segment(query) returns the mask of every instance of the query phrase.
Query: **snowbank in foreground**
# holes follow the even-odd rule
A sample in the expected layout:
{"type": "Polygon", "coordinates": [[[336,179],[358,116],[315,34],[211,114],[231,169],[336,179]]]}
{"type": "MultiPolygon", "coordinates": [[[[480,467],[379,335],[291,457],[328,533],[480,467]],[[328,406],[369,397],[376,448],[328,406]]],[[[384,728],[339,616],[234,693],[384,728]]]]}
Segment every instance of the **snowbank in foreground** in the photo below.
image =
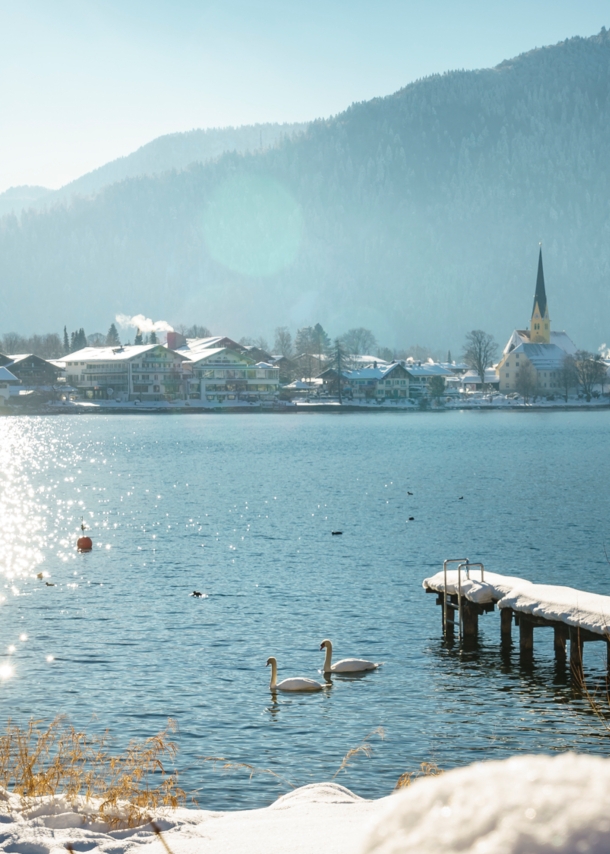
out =
{"type": "MultiPolygon", "coordinates": [[[[502,761],[482,762],[432,778],[420,778],[408,789],[376,801],[365,801],[339,785],[328,783],[307,786],[290,793],[264,809],[224,813],[199,810],[161,810],[154,816],[173,854],[383,854],[571,854],[607,854],[610,850],[610,759],[568,753],[557,756],[521,756],[502,761]]],[[[167,854],[149,826],[117,831],[103,824],[84,824],[84,813],[60,798],[41,798],[27,812],[20,809],[17,797],[0,795],[0,851],[22,854],[64,854],[69,843],[75,850],[108,854],[167,854]]]]}
{"type": "MultiPolygon", "coordinates": [[[[357,851],[370,820],[388,799],[373,801],[364,800],[343,787],[332,782],[303,787],[286,795],[267,808],[226,813],[186,809],[160,810],[153,816],[173,854],[272,854],[352,854],[357,851]]],[[[66,854],[66,844],[72,844],[75,851],[102,852],[106,854],[167,854],[149,825],[125,830],[113,830],[103,823],[85,824],[86,807],[75,808],[62,798],[40,798],[27,812],[19,809],[19,798],[1,793],[0,816],[0,851],[29,854],[66,854]]]]}
{"type": "Polygon", "coordinates": [[[536,756],[515,757],[504,761],[478,763],[435,778],[421,779],[410,788],[388,800],[361,854],[442,854],[551,854],[607,854],[610,850],[610,760],[567,753],[556,757],[536,756]]]}

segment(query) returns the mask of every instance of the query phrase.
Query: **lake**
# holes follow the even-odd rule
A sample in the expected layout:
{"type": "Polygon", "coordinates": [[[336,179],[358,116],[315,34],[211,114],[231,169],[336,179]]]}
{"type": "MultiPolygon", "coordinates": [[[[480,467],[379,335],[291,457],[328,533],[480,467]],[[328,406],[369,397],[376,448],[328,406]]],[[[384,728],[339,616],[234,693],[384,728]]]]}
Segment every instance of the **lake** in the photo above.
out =
{"type": "MultiPolygon", "coordinates": [[[[203,758],[215,756],[269,770],[296,785],[330,779],[348,751],[381,726],[386,737],[371,736],[372,756],[359,755],[335,779],[365,797],[388,794],[401,773],[429,760],[444,768],[521,752],[580,750],[607,753],[610,736],[554,665],[551,632],[537,632],[533,669],[520,667],[518,649],[501,656],[498,612],[480,618],[480,644],[474,652],[442,648],[440,609],[420,585],[424,577],[442,568],[443,558],[465,555],[494,571],[610,594],[609,492],[608,412],[454,413],[392,414],[18,417],[0,419],[0,563],[5,601],[0,605],[0,675],[13,675],[0,681],[1,715],[20,723],[65,713],[75,725],[96,733],[109,728],[118,746],[156,733],[171,716],[178,722],[180,782],[207,809],[264,806],[287,789],[273,775],[223,770],[203,758]],[[336,657],[359,656],[383,662],[383,667],[358,679],[334,678],[332,689],[321,694],[270,697],[267,657],[277,656],[280,678],[304,674],[322,681],[320,641],[332,638],[336,657]],[[82,516],[95,545],[90,554],[75,551],[82,516]]],[[[593,685],[604,674],[604,644],[585,648],[585,667],[593,685]]]]}

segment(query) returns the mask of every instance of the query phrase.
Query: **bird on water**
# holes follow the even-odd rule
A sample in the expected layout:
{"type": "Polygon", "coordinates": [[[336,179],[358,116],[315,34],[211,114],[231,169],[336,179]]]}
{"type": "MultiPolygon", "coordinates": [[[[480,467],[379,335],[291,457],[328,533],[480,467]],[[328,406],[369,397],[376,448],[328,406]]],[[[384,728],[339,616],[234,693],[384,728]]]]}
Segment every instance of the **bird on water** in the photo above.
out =
{"type": "Polygon", "coordinates": [[[314,680],[304,677],[293,677],[285,679],[278,683],[277,680],[277,662],[275,657],[269,657],[265,666],[271,666],[270,690],[273,692],[279,691],[294,692],[315,692],[323,690],[325,686],[314,680]]]}
{"type": "Polygon", "coordinates": [[[332,654],[333,650],[331,640],[325,639],[320,646],[320,650],[326,649],[326,653],[323,671],[325,673],[339,673],[360,672],[378,669],[380,664],[368,660],[353,658],[343,659],[332,665],[332,654]]]}

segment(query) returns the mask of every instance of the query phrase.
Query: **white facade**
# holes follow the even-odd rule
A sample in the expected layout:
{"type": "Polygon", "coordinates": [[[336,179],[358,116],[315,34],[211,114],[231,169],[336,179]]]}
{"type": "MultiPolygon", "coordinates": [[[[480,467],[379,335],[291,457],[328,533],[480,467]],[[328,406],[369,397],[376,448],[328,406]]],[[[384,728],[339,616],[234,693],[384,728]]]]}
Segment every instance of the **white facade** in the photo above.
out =
{"type": "Polygon", "coordinates": [[[205,406],[215,406],[226,403],[253,403],[261,401],[273,401],[279,390],[279,368],[266,363],[256,363],[243,352],[238,352],[225,347],[219,348],[202,348],[190,349],[189,343],[178,351],[185,356],[185,371],[188,375],[188,397],[192,400],[200,400],[205,406]]]}
{"type": "Polygon", "coordinates": [[[98,348],[88,347],[67,356],[63,360],[67,383],[89,399],[106,399],[154,401],[178,399],[184,397],[184,386],[182,365],[185,360],[184,356],[158,344],[98,348]]]}

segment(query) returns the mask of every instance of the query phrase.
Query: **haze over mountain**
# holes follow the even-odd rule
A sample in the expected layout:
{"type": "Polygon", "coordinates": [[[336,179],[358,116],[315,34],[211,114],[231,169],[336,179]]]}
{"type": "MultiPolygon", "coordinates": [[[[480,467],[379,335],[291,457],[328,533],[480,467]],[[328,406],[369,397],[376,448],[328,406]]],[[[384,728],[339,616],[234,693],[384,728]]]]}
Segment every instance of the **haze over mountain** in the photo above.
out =
{"type": "Polygon", "coordinates": [[[450,73],[423,79],[389,96],[354,105],[334,118],[314,122],[302,133],[262,153],[227,154],[211,162],[152,176],[130,178],[103,188],[93,199],[72,198],[69,204],[3,219],[0,229],[0,276],[4,297],[2,327],[26,332],[63,327],[105,328],[117,312],[204,324],[216,332],[272,336],[275,325],[299,326],[320,321],[333,335],[351,326],[370,326],[383,344],[402,346],[417,343],[457,350],[467,329],[484,328],[503,342],[514,327],[528,324],[535,279],[538,243],[542,239],[549,306],[553,329],[566,328],[579,346],[595,348],[610,337],[610,37],[605,28],[597,35],[535,50],[487,70],[450,73]]]}
{"type": "Polygon", "coordinates": [[[130,154],[112,161],[86,174],[56,190],[32,186],[12,187],[0,194],[0,216],[10,213],[20,214],[22,210],[32,207],[51,206],[63,201],[69,201],[73,195],[84,196],[94,195],[108,185],[130,178],[146,175],[153,175],[172,170],[182,170],[194,162],[205,163],[231,151],[242,153],[266,150],[307,127],[307,123],[279,124],[268,123],[238,127],[195,129],[188,132],[169,134],[156,138],[130,154]]]}

